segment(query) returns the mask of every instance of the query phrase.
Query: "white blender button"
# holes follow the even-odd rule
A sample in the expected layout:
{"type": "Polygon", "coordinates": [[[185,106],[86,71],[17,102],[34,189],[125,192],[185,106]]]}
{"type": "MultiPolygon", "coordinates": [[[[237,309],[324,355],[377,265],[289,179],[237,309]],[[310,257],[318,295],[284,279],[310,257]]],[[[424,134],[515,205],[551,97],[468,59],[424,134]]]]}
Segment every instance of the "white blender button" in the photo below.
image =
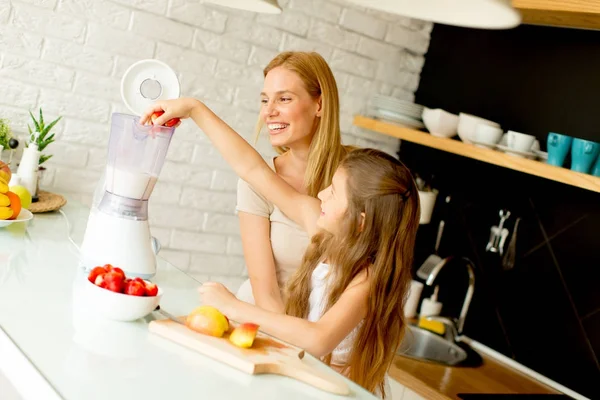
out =
{"type": "Polygon", "coordinates": [[[140,115],[144,113],[149,106],[158,100],[175,99],[180,96],[180,84],[176,74],[168,65],[161,61],[152,59],[148,59],[139,61],[130,66],[123,76],[121,83],[121,95],[124,102],[128,109],[135,115],[140,115]]]}

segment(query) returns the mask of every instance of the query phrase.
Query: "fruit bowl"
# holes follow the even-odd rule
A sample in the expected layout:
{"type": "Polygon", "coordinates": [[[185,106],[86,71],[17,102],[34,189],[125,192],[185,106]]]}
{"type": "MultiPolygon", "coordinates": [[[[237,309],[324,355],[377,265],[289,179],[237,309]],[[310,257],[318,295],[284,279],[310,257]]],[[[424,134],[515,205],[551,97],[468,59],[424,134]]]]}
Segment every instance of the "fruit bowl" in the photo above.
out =
{"type": "Polygon", "coordinates": [[[8,226],[14,223],[26,222],[32,219],[33,215],[29,210],[25,209],[21,209],[21,210],[19,214],[16,219],[12,220],[0,220],[0,228],[8,226]]]}
{"type": "Polygon", "coordinates": [[[119,321],[133,321],[144,317],[149,314],[159,305],[163,292],[159,286],[157,295],[153,296],[138,296],[119,293],[100,287],[91,282],[87,278],[83,278],[81,294],[85,297],[86,304],[92,310],[98,313],[107,319],[119,321]]]}

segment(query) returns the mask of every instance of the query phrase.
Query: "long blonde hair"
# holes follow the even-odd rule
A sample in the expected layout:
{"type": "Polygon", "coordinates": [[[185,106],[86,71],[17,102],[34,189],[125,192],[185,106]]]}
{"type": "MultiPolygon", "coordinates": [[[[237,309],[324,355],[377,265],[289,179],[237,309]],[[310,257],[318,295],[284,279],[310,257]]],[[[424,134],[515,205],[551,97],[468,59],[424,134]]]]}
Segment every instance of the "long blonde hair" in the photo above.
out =
{"type": "MultiPolygon", "coordinates": [[[[361,149],[350,152],[340,165],[348,174],[347,188],[349,204],[340,234],[334,236],[323,231],[314,236],[304,256],[302,265],[288,282],[287,291],[286,314],[303,318],[308,316],[311,275],[318,263],[326,257],[332,268],[325,311],[332,307],[355,277],[366,269],[370,283],[370,288],[367,300],[367,314],[354,342],[347,364],[341,367],[348,377],[371,392],[379,389],[384,396],[384,378],[403,334],[405,325],[403,308],[411,276],[414,246],[419,219],[419,201],[416,186],[408,169],[399,161],[381,151],[370,149],[361,149]],[[363,223],[361,213],[365,215],[363,223]]],[[[324,358],[326,363],[331,364],[331,354],[324,358]]]]}
{"type": "MultiPolygon", "coordinates": [[[[273,59],[264,69],[264,77],[273,69],[281,66],[297,74],[303,82],[308,93],[315,99],[321,97],[322,111],[309,149],[308,162],[304,178],[304,185],[308,195],[315,197],[321,190],[330,185],[334,173],[341,161],[347,153],[347,149],[341,144],[341,139],[339,115],[339,98],[337,85],[333,73],[322,56],[315,52],[282,52],[273,59]]],[[[280,155],[289,150],[285,147],[274,147],[280,155]]],[[[257,126],[257,137],[262,128],[263,122],[259,119],[257,126]]]]}

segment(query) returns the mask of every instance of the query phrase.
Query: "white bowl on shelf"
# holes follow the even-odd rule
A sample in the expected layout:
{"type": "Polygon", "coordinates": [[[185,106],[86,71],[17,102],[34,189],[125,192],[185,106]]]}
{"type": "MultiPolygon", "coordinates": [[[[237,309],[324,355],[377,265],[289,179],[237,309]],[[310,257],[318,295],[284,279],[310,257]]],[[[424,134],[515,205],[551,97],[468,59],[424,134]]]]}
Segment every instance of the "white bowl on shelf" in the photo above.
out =
{"type": "Polygon", "coordinates": [[[460,113],[459,116],[458,129],[457,127],[458,134],[461,140],[466,143],[472,143],[475,138],[475,130],[478,124],[484,124],[495,127],[500,128],[500,124],[480,117],[469,114],[464,113],[460,113]]]}
{"type": "Polygon", "coordinates": [[[442,109],[431,109],[424,107],[422,115],[422,119],[426,127],[432,136],[449,138],[455,136],[457,133],[457,129],[459,121],[459,117],[442,109]]]}

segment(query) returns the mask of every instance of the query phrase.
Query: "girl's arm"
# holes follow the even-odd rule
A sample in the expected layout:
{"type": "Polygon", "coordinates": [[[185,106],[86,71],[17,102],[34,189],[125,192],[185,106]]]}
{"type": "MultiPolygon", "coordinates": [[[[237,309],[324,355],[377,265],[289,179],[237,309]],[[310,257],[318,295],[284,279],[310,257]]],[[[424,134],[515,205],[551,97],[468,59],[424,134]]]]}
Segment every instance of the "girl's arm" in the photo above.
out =
{"type": "Polygon", "coordinates": [[[275,312],[280,314],[284,313],[284,304],[281,295],[276,273],[276,269],[270,239],[270,222],[268,218],[243,212],[239,212],[240,227],[244,256],[252,288],[253,297],[257,306],[269,311],[275,312]]]}
{"type": "Polygon", "coordinates": [[[316,322],[311,322],[304,319],[271,312],[238,300],[221,284],[212,282],[206,283],[199,288],[204,303],[216,307],[232,319],[238,322],[250,322],[260,325],[260,330],[275,337],[290,343],[307,351],[316,357],[322,357],[333,351],[338,345],[360,322],[366,316],[369,287],[369,282],[366,278],[366,274],[361,274],[348,287],[337,302],[316,322]]]}
{"type": "Polygon", "coordinates": [[[317,231],[316,222],[320,214],[320,201],[311,197],[300,194],[279,177],[265,162],[257,151],[230,127],[201,102],[190,98],[182,98],[178,99],[157,102],[140,118],[140,123],[146,123],[154,111],[165,111],[162,115],[155,120],[154,125],[161,125],[174,118],[192,118],[197,125],[208,137],[237,175],[248,183],[267,199],[279,207],[283,213],[300,225],[311,236],[317,231]]]}

